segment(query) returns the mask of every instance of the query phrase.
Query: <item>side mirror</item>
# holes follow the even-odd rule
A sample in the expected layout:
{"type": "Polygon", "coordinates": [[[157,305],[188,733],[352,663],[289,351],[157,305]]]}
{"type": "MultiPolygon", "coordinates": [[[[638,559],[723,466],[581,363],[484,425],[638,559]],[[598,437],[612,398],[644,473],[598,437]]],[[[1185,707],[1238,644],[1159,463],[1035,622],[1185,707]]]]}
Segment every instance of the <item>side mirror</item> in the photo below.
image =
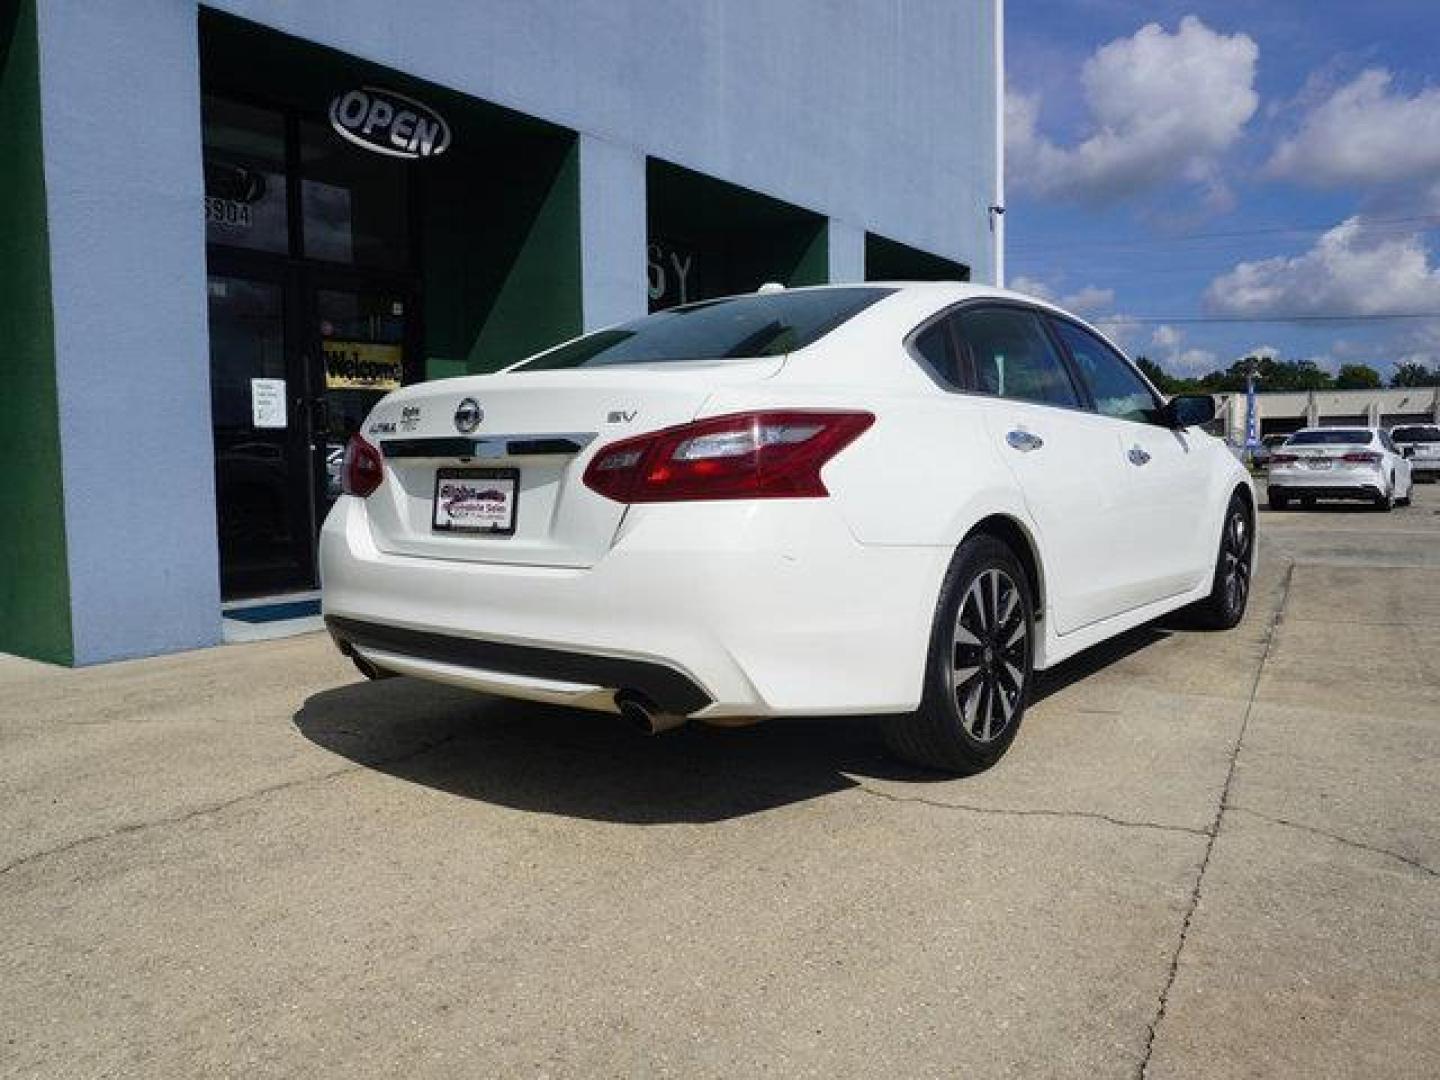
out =
{"type": "Polygon", "coordinates": [[[1165,404],[1162,414],[1168,427],[1175,429],[1206,425],[1216,418],[1216,409],[1213,397],[1207,394],[1181,394],[1173,397],[1165,404]]]}
{"type": "Polygon", "coordinates": [[[1402,450],[1403,457],[1408,459],[1414,457],[1415,449],[1413,446],[1405,446],[1402,450]]]}

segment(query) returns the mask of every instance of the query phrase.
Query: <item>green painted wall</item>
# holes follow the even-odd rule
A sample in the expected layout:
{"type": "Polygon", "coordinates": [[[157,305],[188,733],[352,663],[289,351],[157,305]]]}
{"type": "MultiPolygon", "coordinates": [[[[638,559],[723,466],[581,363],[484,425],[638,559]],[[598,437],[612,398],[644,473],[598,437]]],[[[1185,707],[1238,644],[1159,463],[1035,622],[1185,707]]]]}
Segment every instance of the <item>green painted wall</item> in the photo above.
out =
{"type": "MultiPolygon", "coordinates": [[[[652,157],[647,162],[647,226],[650,240],[693,257],[688,298],[692,300],[751,291],[769,281],[797,287],[829,282],[828,222],[819,214],[652,157]]],[[[651,306],[678,302],[675,296],[666,296],[651,306]]]]}
{"type": "Polygon", "coordinates": [[[43,164],[36,18],[33,0],[0,4],[0,117],[4,117],[6,149],[0,155],[0,384],[5,404],[4,424],[0,424],[0,651],[68,664],[73,657],[64,520],[43,164]]]}
{"type": "Polygon", "coordinates": [[[425,221],[423,242],[426,375],[431,378],[492,371],[581,332],[582,322],[578,150],[573,137],[542,134],[499,137],[474,144],[473,152],[448,155],[443,167],[427,171],[424,182],[425,221]]]}

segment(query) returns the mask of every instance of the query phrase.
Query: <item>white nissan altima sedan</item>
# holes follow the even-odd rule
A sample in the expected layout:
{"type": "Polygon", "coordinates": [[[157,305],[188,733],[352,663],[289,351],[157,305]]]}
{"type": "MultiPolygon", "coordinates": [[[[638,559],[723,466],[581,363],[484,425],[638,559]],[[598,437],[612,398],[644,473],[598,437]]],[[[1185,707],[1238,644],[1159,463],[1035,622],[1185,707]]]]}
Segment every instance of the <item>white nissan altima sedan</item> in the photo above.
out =
{"type": "Polygon", "coordinates": [[[336,642],[368,675],[409,674],[503,695],[623,714],[652,732],[692,718],[724,724],[791,715],[882,714],[891,749],[916,763],[963,772],[992,764],[1016,737],[1035,671],[1182,606],[1213,628],[1232,628],[1244,613],[1255,555],[1255,498],[1248,475],[1221,442],[1199,428],[1215,415],[1209,396],[1162,398],[1121,353],[1088,325],[1043,302],[992,288],[928,282],[779,290],[690,304],[574,339],[501,372],[408,386],[381,400],[345,453],[342,496],[324,524],[320,548],[325,620],[336,642]]]}

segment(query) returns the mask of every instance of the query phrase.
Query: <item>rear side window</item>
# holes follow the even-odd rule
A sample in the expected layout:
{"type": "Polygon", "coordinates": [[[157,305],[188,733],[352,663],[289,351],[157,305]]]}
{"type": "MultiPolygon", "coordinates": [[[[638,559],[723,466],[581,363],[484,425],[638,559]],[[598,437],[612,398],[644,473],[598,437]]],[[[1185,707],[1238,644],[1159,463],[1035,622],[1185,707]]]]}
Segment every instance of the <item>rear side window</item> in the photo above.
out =
{"type": "Polygon", "coordinates": [[[1368,445],[1372,439],[1372,432],[1364,429],[1324,429],[1297,432],[1287,441],[1286,446],[1326,445],[1368,445]]]}
{"type": "Polygon", "coordinates": [[[894,290],[876,287],[854,287],[755,294],[693,304],[658,312],[619,326],[587,335],[528,360],[514,370],[523,371],[779,356],[810,345],[894,290]]]}
{"type": "Polygon", "coordinates": [[[1080,407],[1079,396],[1038,315],[1026,309],[996,307],[960,311],[954,317],[954,325],[968,356],[970,372],[966,388],[978,392],[1016,400],[1071,407],[1080,407]]]}
{"type": "Polygon", "coordinates": [[[947,320],[939,320],[915,336],[911,343],[911,348],[931,370],[932,374],[944,383],[959,387],[963,382],[947,320]]]}
{"type": "Polygon", "coordinates": [[[1157,420],[1159,404],[1150,388],[1122,357],[1097,337],[1075,324],[1059,319],[1052,319],[1051,324],[1068,350],[1082,379],[1090,389],[1097,411],[1103,415],[1132,421],[1152,423],[1157,420]]]}

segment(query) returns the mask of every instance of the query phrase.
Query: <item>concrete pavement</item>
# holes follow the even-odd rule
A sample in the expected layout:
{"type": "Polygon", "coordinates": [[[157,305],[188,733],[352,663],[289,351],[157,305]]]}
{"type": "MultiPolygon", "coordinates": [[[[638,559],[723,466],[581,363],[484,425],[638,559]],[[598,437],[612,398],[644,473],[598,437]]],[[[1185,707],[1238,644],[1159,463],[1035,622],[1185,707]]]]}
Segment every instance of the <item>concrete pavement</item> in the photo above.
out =
{"type": "Polygon", "coordinates": [[[0,659],[0,1076],[736,1076],[1440,1076],[1440,487],[1395,514],[1262,513],[1263,570],[1247,623],[1224,636],[1161,626],[1132,634],[1051,675],[1009,756],[990,773],[957,781],[918,775],[890,762],[864,721],[805,722],[734,731],[693,727],[647,741],[600,717],[499,702],[409,680],[364,684],[319,636],[73,671],[0,659]]]}

